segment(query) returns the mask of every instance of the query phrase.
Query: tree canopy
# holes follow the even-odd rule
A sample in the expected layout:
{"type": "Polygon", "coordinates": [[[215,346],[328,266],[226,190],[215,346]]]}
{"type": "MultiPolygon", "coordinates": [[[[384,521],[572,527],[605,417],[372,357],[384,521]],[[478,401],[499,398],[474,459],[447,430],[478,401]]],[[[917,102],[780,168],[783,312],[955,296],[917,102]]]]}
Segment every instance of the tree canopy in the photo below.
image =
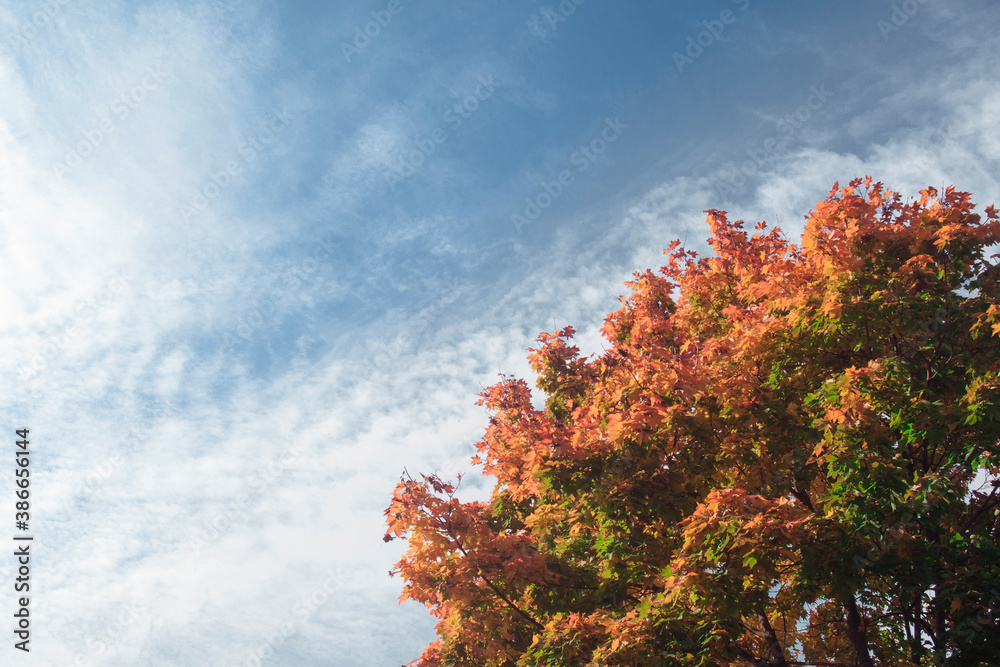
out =
{"type": "Polygon", "coordinates": [[[995,207],[977,215],[968,192],[927,188],[911,201],[866,177],[835,188],[810,212],[799,246],[761,221],[752,236],[720,210],[707,211],[712,256],[701,256],[673,241],[661,271],[636,273],[619,309],[607,316],[602,332],[609,346],[601,355],[581,359],[571,327],[539,336],[529,358],[545,403],[536,407],[525,380],[504,376],[480,395],[491,417],[474,462],[497,481],[489,502],[460,502],[453,482],[431,475],[402,478],[386,511],[387,539],[406,538],[409,550],[392,571],[405,581],[402,596],[426,604],[437,618],[437,638],[411,666],[527,667],[697,665],[998,665],[1000,644],[1000,307],[997,266],[987,254],[1000,239],[1000,222],[995,207]]]}

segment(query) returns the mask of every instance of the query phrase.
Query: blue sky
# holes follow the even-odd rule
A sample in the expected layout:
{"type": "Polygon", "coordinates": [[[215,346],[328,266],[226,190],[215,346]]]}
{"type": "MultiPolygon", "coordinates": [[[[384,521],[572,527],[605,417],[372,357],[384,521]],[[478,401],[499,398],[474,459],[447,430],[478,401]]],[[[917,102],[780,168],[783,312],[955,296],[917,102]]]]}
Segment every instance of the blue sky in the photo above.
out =
{"type": "MultiPolygon", "coordinates": [[[[433,637],[433,619],[416,603],[396,604],[402,583],[386,575],[405,545],[383,542],[383,511],[401,471],[467,472],[465,498],[484,497],[490,486],[468,463],[488,417],[474,400],[502,371],[531,379],[524,353],[538,333],[572,325],[586,354],[602,350],[598,329],[633,271],[662,265],[662,250],[676,237],[703,249],[705,209],[724,208],[734,217],[776,223],[796,239],[806,212],[838,182],[869,174],[909,196],[926,186],[958,185],[982,207],[1000,200],[1000,6],[984,0],[812,3],[746,1],[613,3],[604,1],[269,3],[236,0],[173,3],[54,0],[0,6],[0,357],[7,382],[0,409],[10,442],[16,427],[32,432],[33,660],[46,665],[194,665],[395,666],[413,659],[433,637]]],[[[14,576],[11,556],[2,561],[4,582],[14,576]]],[[[14,476],[9,459],[0,466],[4,481],[14,476]]]]}

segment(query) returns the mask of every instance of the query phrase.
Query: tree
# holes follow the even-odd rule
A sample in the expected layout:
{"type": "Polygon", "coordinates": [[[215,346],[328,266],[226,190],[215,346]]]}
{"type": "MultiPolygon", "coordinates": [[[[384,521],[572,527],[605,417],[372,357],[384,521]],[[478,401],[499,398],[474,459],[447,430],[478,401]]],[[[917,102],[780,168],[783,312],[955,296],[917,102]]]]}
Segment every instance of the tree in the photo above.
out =
{"type": "Polygon", "coordinates": [[[701,257],[673,242],[660,274],[637,272],[621,308],[607,317],[602,332],[611,347],[597,358],[581,359],[570,327],[540,337],[529,358],[545,403],[536,408],[524,380],[504,376],[480,396],[492,416],[474,461],[497,480],[489,502],[459,502],[455,485],[432,475],[401,478],[387,510],[387,539],[407,538],[410,549],[392,570],[406,581],[401,598],[421,601],[436,615],[438,639],[411,665],[499,667],[714,665],[997,665],[1000,654],[1000,367],[998,269],[985,255],[1000,238],[1000,220],[994,207],[976,215],[967,193],[929,188],[909,204],[868,177],[834,189],[811,211],[799,247],[759,222],[752,237],[719,210],[707,211],[714,257],[701,257]]]}

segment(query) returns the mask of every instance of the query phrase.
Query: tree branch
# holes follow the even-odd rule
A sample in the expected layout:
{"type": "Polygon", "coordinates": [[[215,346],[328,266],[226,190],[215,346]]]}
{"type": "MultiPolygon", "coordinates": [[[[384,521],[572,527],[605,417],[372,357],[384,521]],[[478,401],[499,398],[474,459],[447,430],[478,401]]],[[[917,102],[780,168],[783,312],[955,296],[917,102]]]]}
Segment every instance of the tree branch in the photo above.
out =
{"type": "Polygon", "coordinates": [[[846,619],[848,627],[848,635],[855,651],[857,667],[874,667],[869,651],[862,619],[853,594],[849,594],[846,598],[843,604],[846,615],[846,619]]]}
{"type": "Polygon", "coordinates": [[[770,653],[770,664],[776,667],[787,667],[787,662],[780,642],[774,629],[770,623],[766,613],[760,611],[757,615],[762,625],[765,640],[768,644],[770,653]]]}
{"type": "Polygon", "coordinates": [[[815,511],[812,503],[806,491],[800,490],[796,488],[792,488],[790,492],[798,501],[802,503],[805,507],[811,511],[815,511]]]}
{"type": "Polygon", "coordinates": [[[523,618],[540,630],[544,630],[544,626],[527,613],[518,607],[484,574],[482,570],[469,555],[460,541],[454,534],[451,529],[450,521],[448,521],[446,528],[448,535],[454,542],[465,558],[475,566],[477,571],[484,581],[497,595],[504,603],[523,618]]]}
{"type": "Polygon", "coordinates": [[[762,659],[755,656],[740,646],[738,650],[743,658],[758,667],[789,667],[780,642],[775,631],[765,613],[761,611],[756,614],[757,619],[761,623],[762,629],[755,628],[741,620],[740,625],[746,631],[767,642],[769,657],[762,659]]]}

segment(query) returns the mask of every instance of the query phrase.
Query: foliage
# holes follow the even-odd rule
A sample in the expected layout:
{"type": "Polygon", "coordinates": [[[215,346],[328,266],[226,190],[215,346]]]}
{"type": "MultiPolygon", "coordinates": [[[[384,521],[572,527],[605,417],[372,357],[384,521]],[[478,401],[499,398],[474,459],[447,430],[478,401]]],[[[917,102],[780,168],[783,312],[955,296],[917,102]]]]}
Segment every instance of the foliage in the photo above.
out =
{"type": "Polygon", "coordinates": [[[636,274],[621,308],[608,316],[602,332],[611,347],[597,358],[580,359],[571,327],[540,336],[529,357],[546,404],[536,409],[525,381],[504,376],[480,400],[493,415],[474,461],[497,480],[490,502],[459,502],[454,486],[433,475],[402,479],[387,510],[387,539],[407,538],[410,550],[393,570],[406,580],[402,595],[426,604],[438,619],[438,640],[410,665],[495,667],[850,664],[865,665],[1000,665],[1000,489],[1000,371],[998,269],[984,255],[1000,238],[997,211],[975,214],[968,193],[928,189],[910,203],[868,178],[834,189],[810,214],[799,247],[759,222],[752,237],[718,210],[708,211],[713,257],[701,257],[672,243],[664,269],[636,274]]]}

